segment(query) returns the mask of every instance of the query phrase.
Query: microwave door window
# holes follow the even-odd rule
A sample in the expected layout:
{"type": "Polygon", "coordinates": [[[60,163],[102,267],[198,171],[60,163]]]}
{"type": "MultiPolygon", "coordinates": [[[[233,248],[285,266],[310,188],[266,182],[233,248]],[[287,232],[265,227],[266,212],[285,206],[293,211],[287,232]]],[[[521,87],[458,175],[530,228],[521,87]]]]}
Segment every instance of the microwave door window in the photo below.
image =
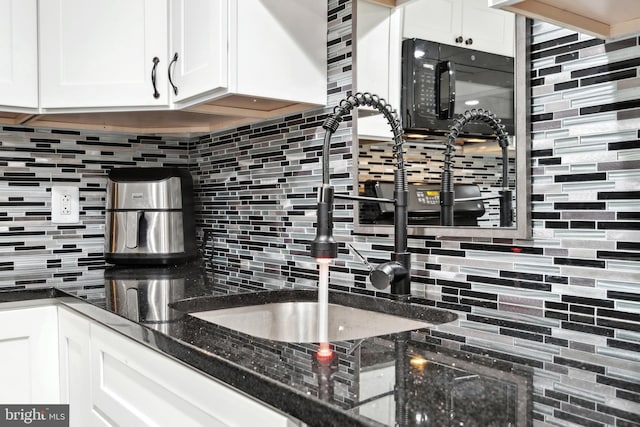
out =
{"type": "Polygon", "coordinates": [[[461,114],[466,110],[474,108],[482,108],[492,111],[507,127],[508,133],[513,133],[514,105],[513,84],[513,74],[500,71],[483,69],[458,64],[456,71],[456,103],[455,114],[461,114]]]}

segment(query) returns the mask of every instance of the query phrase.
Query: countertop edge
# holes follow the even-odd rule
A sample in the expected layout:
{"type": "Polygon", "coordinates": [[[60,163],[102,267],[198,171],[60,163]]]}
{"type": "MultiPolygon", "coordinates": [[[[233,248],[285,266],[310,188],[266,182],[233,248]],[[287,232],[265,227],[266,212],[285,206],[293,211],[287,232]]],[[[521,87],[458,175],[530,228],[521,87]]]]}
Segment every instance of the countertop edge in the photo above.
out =
{"type": "Polygon", "coordinates": [[[310,425],[373,426],[381,425],[371,420],[339,409],[321,400],[303,393],[253,371],[238,365],[229,360],[168,336],[160,332],[101,308],[81,298],[54,287],[27,290],[18,290],[0,291],[0,304],[11,303],[17,308],[29,307],[37,301],[52,300],[87,317],[96,322],[168,357],[197,372],[234,389],[286,415],[310,425]],[[179,355],[177,350],[172,350],[170,346],[179,346],[184,355],[185,349],[191,360],[187,360],[179,355]]]}

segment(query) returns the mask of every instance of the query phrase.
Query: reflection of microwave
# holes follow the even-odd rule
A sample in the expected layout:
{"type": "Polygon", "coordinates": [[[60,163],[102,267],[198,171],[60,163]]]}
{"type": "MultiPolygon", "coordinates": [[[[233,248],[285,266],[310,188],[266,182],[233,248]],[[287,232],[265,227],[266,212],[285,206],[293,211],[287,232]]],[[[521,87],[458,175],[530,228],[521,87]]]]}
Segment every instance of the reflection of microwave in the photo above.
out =
{"type": "MultiPolygon", "coordinates": [[[[402,76],[401,113],[403,125],[407,133],[448,133],[448,127],[455,116],[473,108],[481,108],[492,111],[504,123],[506,132],[513,135],[514,131],[514,59],[510,57],[453,46],[417,39],[405,39],[402,45],[402,76]]],[[[466,124],[462,133],[468,135],[479,135],[494,134],[487,124],[480,122],[466,124]]]]}

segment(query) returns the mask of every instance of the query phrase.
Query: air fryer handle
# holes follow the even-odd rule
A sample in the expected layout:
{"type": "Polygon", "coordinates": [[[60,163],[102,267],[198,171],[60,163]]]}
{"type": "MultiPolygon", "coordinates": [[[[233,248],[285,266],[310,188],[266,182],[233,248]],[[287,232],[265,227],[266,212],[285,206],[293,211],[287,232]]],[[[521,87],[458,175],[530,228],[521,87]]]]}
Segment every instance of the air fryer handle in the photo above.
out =
{"type": "Polygon", "coordinates": [[[452,61],[444,61],[437,63],[436,68],[435,102],[436,106],[436,113],[439,119],[444,120],[453,118],[453,114],[455,109],[455,69],[452,61]],[[449,74],[448,96],[448,108],[443,109],[441,104],[442,76],[445,72],[449,74]]]}
{"type": "Polygon", "coordinates": [[[126,232],[125,239],[125,243],[126,247],[130,249],[134,249],[138,247],[139,226],[139,220],[141,212],[137,211],[127,211],[126,214],[126,223],[125,228],[126,232]]]}

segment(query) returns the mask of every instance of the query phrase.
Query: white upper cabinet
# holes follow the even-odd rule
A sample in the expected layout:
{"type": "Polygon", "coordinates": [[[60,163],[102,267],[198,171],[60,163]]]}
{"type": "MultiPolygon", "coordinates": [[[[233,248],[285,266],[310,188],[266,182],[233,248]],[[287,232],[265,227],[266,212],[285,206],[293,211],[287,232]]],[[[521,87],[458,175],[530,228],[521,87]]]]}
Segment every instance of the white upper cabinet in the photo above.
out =
{"type": "Polygon", "coordinates": [[[217,104],[218,107],[243,108],[263,108],[254,98],[290,101],[322,105],[326,105],[326,70],[327,28],[326,23],[327,5],[318,0],[298,0],[294,1],[272,0],[171,0],[171,38],[170,60],[176,59],[170,68],[172,86],[173,100],[179,108],[234,95],[239,96],[217,104]]]}
{"type": "Polygon", "coordinates": [[[228,0],[172,0],[170,12],[170,62],[168,72],[170,79],[170,90],[173,101],[179,103],[194,97],[203,96],[208,93],[226,90],[228,83],[228,18],[228,0]]]}
{"type": "Polygon", "coordinates": [[[231,2],[230,15],[231,28],[230,37],[230,62],[236,66],[230,80],[232,91],[238,94],[322,105],[327,105],[327,63],[326,59],[327,43],[327,2],[316,0],[237,0],[231,2]]]}
{"type": "Polygon", "coordinates": [[[167,0],[46,0],[39,3],[40,108],[46,109],[82,109],[95,107],[108,108],[168,106],[169,100],[167,85],[168,54],[167,49],[167,0]]]}
{"type": "Polygon", "coordinates": [[[515,18],[513,13],[498,10],[488,7],[487,0],[416,0],[404,5],[404,17],[403,38],[417,38],[513,57],[514,53],[514,42],[515,18]]]}
{"type": "Polygon", "coordinates": [[[38,107],[37,50],[37,7],[36,0],[0,0],[0,55],[3,59],[0,63],[0,109],[5,110],[19,111],[23,109],[34,109],[38,107]]]}
{"type": "MultiPolygon", "coordinates": [[[[357,92],[368,92],[383,98],[396,109],[399,109],[400,101],[401,25],[402,21],[402,11],[377,4],[364,0],[358,0],[356,6],[356,64],[355,68],[356,76],[354,85],[357,92]]],[[[393,137],[390,127],[383,115],[368,108],[358,109],[357,132],[360,138],[389,140],[393,137]]]]}
{"type": "Polygon", "coordinates": [[[249,117],[266,117],[268,113],[288,113],[287,107],[297,104],[326,105],[326,86],[327,6],[325,2],[311,0],[40,0],[39,5],[40,107],[42,113],[100,112],[191,108],[192,112],[242,116],[244,111],[249,117]]]}

